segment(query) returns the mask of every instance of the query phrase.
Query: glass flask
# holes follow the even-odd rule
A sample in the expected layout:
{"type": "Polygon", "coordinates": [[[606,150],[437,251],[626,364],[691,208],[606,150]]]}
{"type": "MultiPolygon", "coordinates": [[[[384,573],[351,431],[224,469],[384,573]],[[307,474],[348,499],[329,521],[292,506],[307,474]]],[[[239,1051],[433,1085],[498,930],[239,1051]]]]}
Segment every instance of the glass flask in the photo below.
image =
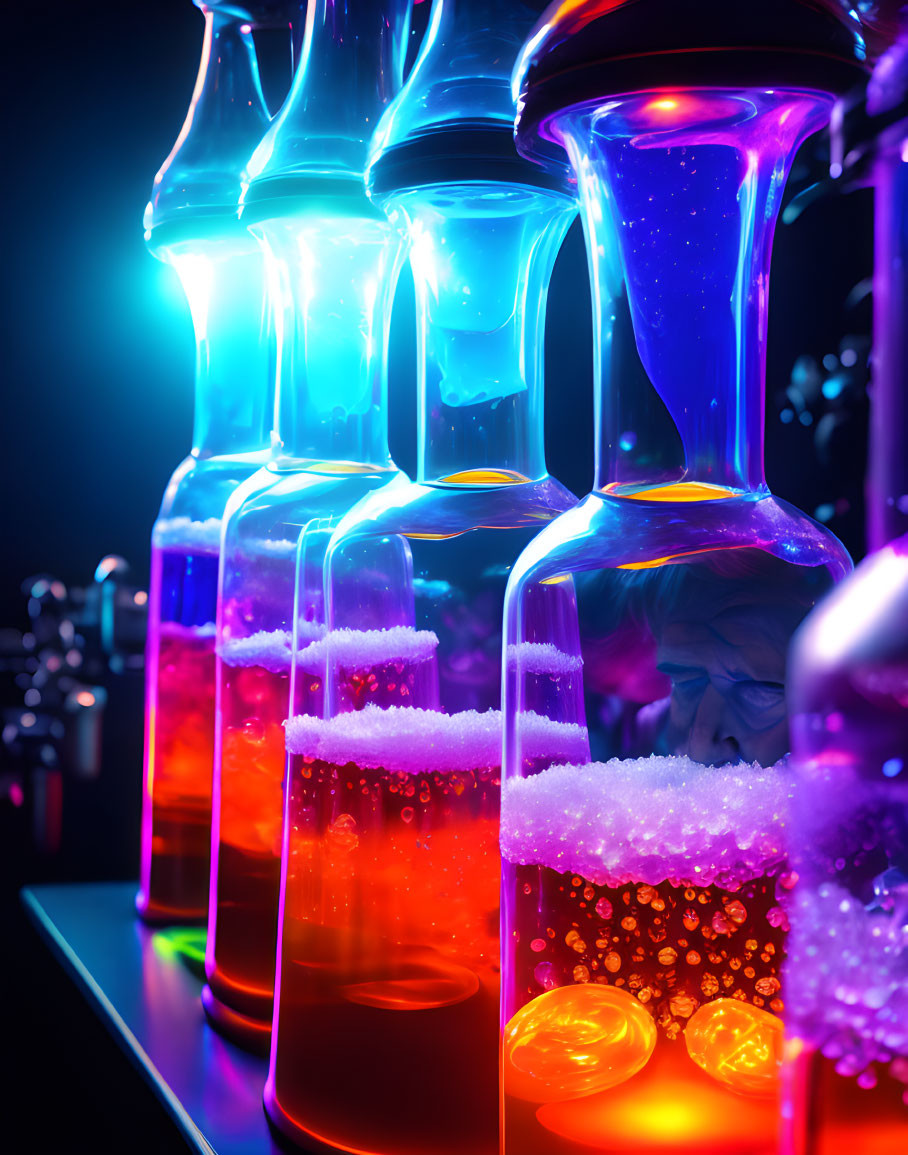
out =
{"type": "MultiPolygon", "coordinates": [[[[249,162],[241,216],[264,252],[277,350],[277,428],[271,460],[234,493],[225,518],[218,592],[217,687],[211,881],[204,1005],[212,1021],[239,1043],[267,1050],[271,1024],[283,809],[284,721],[289,712],[289,681],[298,546],[304,582],[295,628],[299,639],[315,640],[322,632],[321,559],[332,525],[365,494],[387,484],[397,473],[389,453],[387,430],[387,342],[392,296],[404,252],[404,236],[366,198],[364,179],[368,142],[384,105],[399,87],[407,18],[407,0],[352,0],[341,7],[328,0],[313,0],[309,7],[301,61],[286,102],[249,162]]],[[[321,710],[321,687],[310,682],[300,711],[321,710]]]]}
{"type": "MultiPolygon", "coordinates": [[[[513,568],[505,604],[505,725],[502,807],[502,1093],[504,1154],[769,1155],[777,1149],[785,939],[791,873],[786,864],[785,817],[792,787],[783,761],[790,747],[784,696],[786,650],[792,632],[820,596],[850,569],[849,556],[830,533],[768,492],[763,475],[763,401],[768,280],[773,230],[789,163],[799,143],[828,118],[833,91],[851,75],[848,28],[811,6],[782,53],[773,23],[741,27],[733,6],[678,7],[657,2],[620,5],[575,4],[537,30],[514,77],[519,92],[518,146],[534,156],[561,142],[577,175],[593,284],[597,389],[597,474],[594,492],[538,535],[513,568]],[[586,744],[580,759],[539,760],[532,741],[539,717],[583,728],[586,744]],[[825,74],[810,47],[822,31],[839,52],[825,74]]],[[[778,16],[778,4],[755,7],[778,16]]]]}
{"type": "Polygon", "coordinates": [[[789,1045],[786,1074],[788,1150],[796,1155],[833,1155],[860,1150],[863,1155],[878,1155],[908,1148],[908,773],[908,538],[900,535],[908,524],[904,443],[908,428],[905,392],[906,218],[908,180],[905,90],[908,73],[908,25],[901,38],[878,64],[868,90],[867,111],[883,127],[871,147],[875,210],[874,334],[871,450],[867,486],[868,543],[878,549],[803,624],[792,645],[789,698],[793,761],[798,783],[792,840],[792,864],[798,874],[787,968],[789,1045]]]}
{"type": "Polygon", "coordinates": [[[136,907],[144,919],[155,922],[204,921],[208,898],[215,693],[215,635],[218,552],[222,518],[229,495],[266,460],[273,410],[273,390],[268,375],[268,323],[263,308],[265,285],[263,258],[255,242],[236,220],[242,168],[269,121],[260,87],[248,13],[233,4],[199,2],[206,20],[200,68],[188,115],[174,148],[156,176],[144,223],[150,252],[175,268],[189,303],[196,341],[195,402],[192,450],[170,479],[153,532],[146,673],[145,748],[140,884],[136,907]]]}
{"type": "MultiPolygon", "coordinates": [[[[403,91],[379,127],[370,174],[372,198],[407,224],[417,309],[418,473],[415,483],[402,477],[365,499],[340,522],[324,564],[328,633],[308,649],[297,644],[292,716],[287,728],[289,786],[276,1004],[265,1108],[279,1129],[302,1144],[397,1155],[492,1155],[498,1148],[497,1066],[501,619],[505,583],[513,561],[541,527],[576,500],[546,470],[543,446],[543,333],[546,292],[556,254],[577,207],[559,181],[515,156],[508,74],[534,14],[525,4],[436,1],[426,42],[403,91]],[[318,680],[326,687],[325,719],[313,719],[300,707],[318,680]]],[[[578,729],[540,720],[538,745],[553,756],[573,757],[578,729]]]]}

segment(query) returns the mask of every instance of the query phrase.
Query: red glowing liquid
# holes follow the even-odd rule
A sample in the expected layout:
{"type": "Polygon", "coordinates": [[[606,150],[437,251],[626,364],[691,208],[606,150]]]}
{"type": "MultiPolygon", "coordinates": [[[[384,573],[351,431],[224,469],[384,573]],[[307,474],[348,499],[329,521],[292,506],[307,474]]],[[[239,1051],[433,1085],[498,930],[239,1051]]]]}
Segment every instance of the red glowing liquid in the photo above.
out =
{"type": "Polygon", "coordinates": [[[279,893],[285,757],[283,723],[289,712],[289,673],[274,673],[260,666],[230,666],[222,662],[220,773],[215,796],[217,844],[217,868],[212,872],[211,911],[206,972],[211,993],[229,1009],[256,1022],[266,1036],[271,1024],[279,893]]]}
{"type": "MultiPolygon", "coordinates": [[[[567,1098],[530,1086],[510,1069],[507,1035],[503,1057],[504,1103],[503,1130],[505,1155],[619,1155],[774,1155],[778,1150],[779,1087],[776,1064],[760,1052],[756,1065],[740,1060],[739,1044],[709,1034],[710,1005],[724,999],[775,1014],[783,1010],[780,977],[787,923],[777,903],[776,880],[765,876],[728,891],[718,886],[678,887],[666,882],[657,885],[595,886],[579,876],[559,873],[546,867],[507,866],[512,876],[508,891],[516,896],[511,924],[514,985],[504,1019],[546,990],[572,985],[602,984],[627,992],[653,1016],[656,1040],[651,1054],[622,1054],[615,1059],[616,1082],[602,1090],[567,1098]],[[698,1049],[693,1039],[704,1037],[706,1044],[698,1049]],[[697,1049],[706,1068],[691,1057],[697,1049]]],[[[570,1080],[572,1067],[570,1040],[562,1037],[552,1057],[570,1080]]],[[[767,1015],[754,1026],[780,1048],[781,1034],[767,1015]]],[[[578,1037],[573,1051],[588,1051],[590,1044],[578,1037]]]]}
{"type": "Polygon", "coordinates": [[[498,1025],[499,767],[414,774],[294,758],[291,767],[287,871],[279,977],[279,1000],[265,1108],[280,1129],[305,1146],[317,1139],[340,1150],[398,1155],[493,1155],[498,1149],[497,1034],[498,1025]]]}
{"type": "Polygon", "coordinates": [[[155,922],[203,921],[207,912],[209,881],[211,798],[215,702],[215,657],[213,627],[198,630],[165,622],[159,627],[157,658],[149,663],[149,688],[146,727],[146,754],[141,877],[138,907],[144,917],[155,922]]]}
{"type": "Polygon", "coordinates": [[[807,1146],[801,1150],[793,1149],[791,1155],[897,1155],[908,1150],[908,1063],[901,1068],[904,1081],[894,1078],[891,1069],[875,1067],[876,1085],[865,1089],[852,1077],[843,1077],[836,1072],[834,1061],[809,1051],[800,1057],[798,1075],[805,1080],[809,1100],[814,1106],[813,1116],[807,1120],[807,1146]]]}

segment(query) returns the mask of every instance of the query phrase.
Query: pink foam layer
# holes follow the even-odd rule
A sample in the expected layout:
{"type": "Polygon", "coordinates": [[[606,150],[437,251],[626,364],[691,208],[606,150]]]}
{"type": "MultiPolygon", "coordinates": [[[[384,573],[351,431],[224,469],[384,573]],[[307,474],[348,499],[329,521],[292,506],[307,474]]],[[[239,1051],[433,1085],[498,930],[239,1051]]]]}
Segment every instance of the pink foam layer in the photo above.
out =
{"type": "Polygon", "coordinates": [[[321,673],[327,660],[347,670],[358,671],[394,662],[421,663],[433,657],[439,643],[437,636],[433,631],[420,631],[410,627],[399,626],[378,630],[341,629],[332,631],[302,651],[298,657],[299,666],[307,672],[321,673]]]}
{"type": "Polygon", "coordinates": [[[195,641],[204,640],[213,642],[216,634],[216,623],[211,622],[196,626],[188,626],[175,622],[165,621],[160,624],[160,636],[172,639],[179,639],[189,641],[195,641]]]}
{"type": "Polygon", "coordinates": [[[176,549],[209,554],[218,554],[220,545],[221,519],[216,517],[200,521],[195,521],[187,517],[158,519],[153,528],[152,538],[154,546],[159,549],[176,549]]]}
{"type": "MultiPolygon", "coordinates": [[[[219,652],[222,662],[231,667],[261,667],[273,673],[288,673],[291,667],[292,645],[292,633],[288,630],[259,631],[247,637],[226,639],[220,643],[219,652]]],[[[308,640],[316,641],[324,632],[324,627],[317,623],[300,622],[298,626],[298,641],[302,643],[308,640]]]]}
{"type": "MultiPolygon", "coordinates": [[[[295,716],[286,722],[286,746],[289,753],[341,765],[354,762],[361,767],[416,774],[497,767],[501,762],[502,718],[500,711],[465,711],[450,715],[416,708],[394,707],[383,709],[369,704],[361,711],[339,715],[327,721],[304,716],[295,716]]],[[[556,723],[542,716],[527,713],[523,730],[526,756],[562,758],[585,748],[587,740],[585,728],[575,725],[556,723]]]]}
{"type": "Polygon", "coordinates": [[[509,780],[502,793],[501,853],[512,862],[573,872],[598,885],[620,886],[632,881],[654,885],[667,880],[677,885],[743,882],[777,868],[784,856],[786,820],[792,793],[791,778],[781,766],[766,770],[758,764],[716,768],[704,766],[685,757],[653,757],[640,759],[556,766],[531,777],[509,780]]]}
{"type": "Polygon", "coordinates": [[[523,674],[548,675],[557,677],[577,671],[583,666],[582,656],[569,654],[550,643],[527,643],[507,646],[507,659],[509,668],[519,668],[523,674]]]}

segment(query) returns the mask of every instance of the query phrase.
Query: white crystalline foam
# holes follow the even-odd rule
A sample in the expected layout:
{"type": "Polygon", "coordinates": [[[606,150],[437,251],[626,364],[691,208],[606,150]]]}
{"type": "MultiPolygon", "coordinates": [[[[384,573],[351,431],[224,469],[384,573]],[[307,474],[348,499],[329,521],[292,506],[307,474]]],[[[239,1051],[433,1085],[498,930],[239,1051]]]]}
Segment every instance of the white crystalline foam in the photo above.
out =
{"type": "Polygon", "coordinates": [[[508,645],[507,650],[507,660],[509,668],[520,668],[522,673],[538,675],[561,676],[577,671],[583,666],[582,656],[569,654],[550,643],[535,643],[527,642],[516,645],[508,645]]]}
{"type": "MultiPolygon", "coordinates": [[[[229,667],[261,667],[272,673],[288,673],[291,665],[292,649],[292,635],[290,630],[259,631],[247,637],[224,639],[218,648],[221,659],[229,667]]],[[[303,621],[298,624],[298,638],[300,642],[315,641],[323,635],[324,627],[320,624],[303,621]]]]}
{"type": "Polygon", "coordinates": [[[758,877],[781,862],[785,846],[785,826],[792,792],[791,779],[781,765],[767,770],[757,764],[709,768],[686,757],[657,757],[550,767],[537,775],[505,783],[502,799],[501,849],[504,856],[514,863],[547,866],[559,872],[573,872],[598,885],[620,886],[632,881],[656,885],[667,880],[677,885],[741,882],[758,877]]]}
{"type": "Polygon", "coordinates": [[[171,549],[192,550],[199,553],[218,554],[220,545],[221,519],[214,517],[201,521],[195,521],[187,517],[175,517],[159,520],[155,523],[153,530],[153,544],[160,549],[171,549]]]}
{"type": "MultiPolygon", "coordinates": [[[[501,765],[502,721],[501,711],[467,711],[451,714],[406,707],[381,708],[370,704],[360,711],[339,715],[327,721],[299,715],[286,721],[286,748],[291,753],[340,765],[353,762],[362,767],[415,774],[477,769],[501,765]]],[[[567,758],[586,748],[587,731],[578,725],[556,723],[543,716],[528,713],[524,717],[524,750],[527,757],[567,758]]]]}
{"type": "Polygon", "coordinates": [[[432,658],[439,643],[435,632],[400,626],[385,629],[365,630],[341,629],[332,631],[300,653],[298,658],[299,666],[307,672],[321,673],[327,658],[345,669],[358,671],[393,662],[420,663],[432,658]]]}

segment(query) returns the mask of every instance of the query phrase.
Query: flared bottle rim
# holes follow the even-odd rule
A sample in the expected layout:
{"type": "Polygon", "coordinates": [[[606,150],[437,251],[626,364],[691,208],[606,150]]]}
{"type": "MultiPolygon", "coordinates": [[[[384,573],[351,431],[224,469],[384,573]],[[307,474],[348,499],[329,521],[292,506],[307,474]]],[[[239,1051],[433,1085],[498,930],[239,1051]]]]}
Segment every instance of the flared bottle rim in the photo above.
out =
{"type": "Polygon", "coordinates": [[[563,148],[551,124],[562,113],[633,92],[678,88],[782,88],[840,95],[866,79],[869,69],[864,29],[857,14],[835,0],[762,0],[743,16],[740,7],[725,0],[700,0],[695,4],[680,4],[675,0],[555,0],[538,22],[513,70],[512,94],[517,106],[516,133],[518,151],[539,163],[551,164],[563,148]]]}

